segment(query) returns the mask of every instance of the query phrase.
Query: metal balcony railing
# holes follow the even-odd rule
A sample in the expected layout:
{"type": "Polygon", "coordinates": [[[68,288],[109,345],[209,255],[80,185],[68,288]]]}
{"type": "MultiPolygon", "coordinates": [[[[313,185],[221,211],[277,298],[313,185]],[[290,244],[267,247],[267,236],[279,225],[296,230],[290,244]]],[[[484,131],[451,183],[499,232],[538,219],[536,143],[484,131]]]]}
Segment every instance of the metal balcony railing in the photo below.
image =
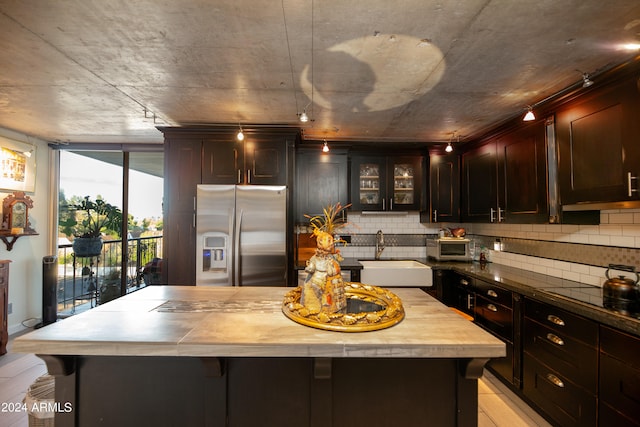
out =
{"type": "MultiPolygon", "coordinates": [[[[66,312],[74,313],[77,306],[91,303],[91,307],[118,297],[121,293],[122,240],[109,240],[104,242],[101,254],[97,257],[76,257],[70,244],[58,245],[58,267],[57,291],[58,313],[66,312]]],[[[162,259],[162,236],[131,238],[127,240],[129,258],[125,272],[127,293],[134,291],[150,284],[159,284],[158,260],[162,259]]]]}

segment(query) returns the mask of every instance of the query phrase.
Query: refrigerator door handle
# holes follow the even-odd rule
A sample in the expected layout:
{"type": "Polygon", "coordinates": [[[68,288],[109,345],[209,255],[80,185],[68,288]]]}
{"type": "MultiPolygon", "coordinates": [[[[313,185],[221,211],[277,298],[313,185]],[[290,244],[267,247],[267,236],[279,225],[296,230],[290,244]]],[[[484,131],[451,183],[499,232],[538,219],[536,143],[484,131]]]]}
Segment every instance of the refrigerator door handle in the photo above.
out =
{"type": "Polygon", "coordinates": [[[240,236],[241,236],[243,213],[243,209],[240,209],[237,217],[236,226],[234,234],[234,274],[235,276],[234,285],[238,286],[242,286],[242,280],[241,245],[241,241],[240,236]]]}

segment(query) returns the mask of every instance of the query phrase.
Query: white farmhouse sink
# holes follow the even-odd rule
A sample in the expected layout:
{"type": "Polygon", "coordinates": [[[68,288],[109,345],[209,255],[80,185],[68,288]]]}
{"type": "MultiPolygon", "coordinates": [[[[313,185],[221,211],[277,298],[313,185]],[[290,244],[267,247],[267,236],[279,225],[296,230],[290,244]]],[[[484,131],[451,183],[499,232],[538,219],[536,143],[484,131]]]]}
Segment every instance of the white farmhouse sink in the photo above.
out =
{"type": "Polygon", "coordinates": [[[365,284],[384,287],[428,287],[432,286],[432,272],[430,267],[416,261],[410,260],[376,260],[374,261],[359,261],[363,266],[361,273],[361,282],[365,284]]]}

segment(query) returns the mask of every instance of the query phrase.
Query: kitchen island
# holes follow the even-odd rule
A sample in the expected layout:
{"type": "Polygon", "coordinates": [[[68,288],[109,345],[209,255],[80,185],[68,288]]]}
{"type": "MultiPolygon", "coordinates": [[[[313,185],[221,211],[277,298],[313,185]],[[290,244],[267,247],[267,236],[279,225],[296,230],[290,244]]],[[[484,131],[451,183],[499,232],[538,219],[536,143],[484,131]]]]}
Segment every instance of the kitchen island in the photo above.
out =
{"type": "Polygon", "coordinates": [[[283,296],[291,288],[152,286],[17,338],[14,343],[13,351],[37,354],[44,359],[51,374],[56,376],[56,400],[65,411],[56,412],[56,426],[135,426],[144,425],[253,426],[257,425],[300,426],[366,426],[411,425],[468,426],[477,425],[477,381],[488,358],[505,356],[505,344],[420,290],[399,288],[392,291],[403,301],[406,316],[398,325],[378,331],[354,333],[319,330],[298,324],[285,317],[281,310],[283,296]]]}

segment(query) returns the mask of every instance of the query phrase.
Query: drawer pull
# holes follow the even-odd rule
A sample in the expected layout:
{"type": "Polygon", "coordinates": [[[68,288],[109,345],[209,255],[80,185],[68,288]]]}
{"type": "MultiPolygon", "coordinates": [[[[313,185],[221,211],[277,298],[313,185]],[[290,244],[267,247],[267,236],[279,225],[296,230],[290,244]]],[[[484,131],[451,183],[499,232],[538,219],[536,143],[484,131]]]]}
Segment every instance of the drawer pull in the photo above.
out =
{"type": "Polygon", "coordinates": [[[491,297],[497,298],[498,296],[498,294],[493,290],[491,289],[487,291],[487,295],[491,297]]]}
{"type": "Polygon", "coordinates": [[[466,279],[461,279],[460,281],[460,285],[461,284],[466,286],[470,284],[469,283],[466,279]]]}
{"type": "Polygon", "coordinates": [[[547,318],[550,322],[556,325],[563,326],[565,326],[565,322],[560,318],[558,316],[552,315],[548,315],[547,318]]]}
{"type": "Polygon", "coordinates": [[[488,304],[487,307],[487,309],[493,312],[497,312],[498,310],[496,306],[492,304],[488,304]]]}
{"type": "Polygon", "coordinates": [[[564,384],[562,380],[556,376],[550,373],[547,373],[546,376],[547,379],[553,384],[558,387],[563,388],[564,388],[564,384]]]}
{"type": "Polygon", "coordinates": [[[563,340],[559,337],[554,334],[550,333],[549,332],[546,336],[547,340],[557,345],[562,346],[565,344],[563,340]]]}

